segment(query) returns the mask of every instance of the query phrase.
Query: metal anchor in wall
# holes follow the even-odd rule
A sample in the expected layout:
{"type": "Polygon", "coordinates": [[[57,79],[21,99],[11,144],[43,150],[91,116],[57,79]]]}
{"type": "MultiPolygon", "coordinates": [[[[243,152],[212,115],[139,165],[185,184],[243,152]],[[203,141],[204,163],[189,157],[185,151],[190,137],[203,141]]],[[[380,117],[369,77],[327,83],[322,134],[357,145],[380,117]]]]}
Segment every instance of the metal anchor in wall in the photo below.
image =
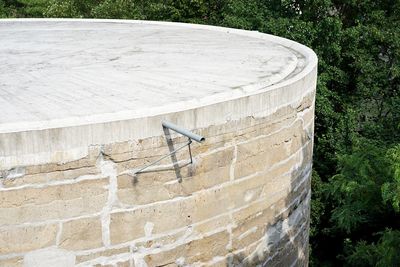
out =
{"type": "Polygon", "coordinates": [[[165,129],[169,129],[181,134],[184,136],[188,137],[188,141],[183,145],[175,149],[168,154],[153,162],[152,162],[138,170],[134,173],[134,175],[142,172],[146,169],[158,163],[164,159],[174,154],[180,150],[188,146],[189,153],[190,157],[190,165],[191,163],[192,165],[193,161],[191,150],[191,144],[193,140],[200,143],[206,140],[205,139],[204,137],[194,133],[190,131],[172,123],[171,122],[163,121],[161,126],[165,129]]]}

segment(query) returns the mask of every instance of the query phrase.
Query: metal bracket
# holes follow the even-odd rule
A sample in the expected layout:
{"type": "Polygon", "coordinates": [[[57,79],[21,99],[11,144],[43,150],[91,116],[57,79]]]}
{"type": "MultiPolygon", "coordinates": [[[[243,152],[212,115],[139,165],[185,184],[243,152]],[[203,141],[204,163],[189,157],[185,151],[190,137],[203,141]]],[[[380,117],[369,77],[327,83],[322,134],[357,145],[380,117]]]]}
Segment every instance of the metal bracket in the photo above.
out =
{"type": "Polygon", "coordinates": [[[182,146],[176,149],[175,149],[168,154],[153,162],[143,167],[135,172],[133,173],[136,174],[143,172],[146,169],[156,164],[166,158],[174,154],[178,151],[188,146],[189,153],[190,157],[190,165],[191,163],[192,165],[193,161],[191,150],[191,146],[192,140],[194,140],[200,143],[206,140],[205,139],[204,137],[191,132],[188,130],[180,127],[174,124],[169,122],[163,121],[162,124],[163,128],[165,128],[170,129],[183,135],[187,137],[188,137],[188,142],[186,143],[182,146]]]}

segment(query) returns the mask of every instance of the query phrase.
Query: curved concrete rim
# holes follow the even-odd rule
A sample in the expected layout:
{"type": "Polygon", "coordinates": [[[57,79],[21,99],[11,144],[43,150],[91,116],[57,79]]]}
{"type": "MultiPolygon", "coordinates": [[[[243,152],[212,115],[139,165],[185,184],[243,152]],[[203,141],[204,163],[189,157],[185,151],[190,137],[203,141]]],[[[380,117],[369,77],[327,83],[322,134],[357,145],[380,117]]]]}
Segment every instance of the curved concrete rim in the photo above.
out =
{"type": "Polygon", "coordinates": [[[53,21],[70,22],[76,22],[116,23],[161,25],[170,25],[188,28],[199,29],[224,32],[261,39],[276,43],[303,55],[305,60],[305,65],[300,72],[288,78],[286,78],[274,84],[266,86],[260,86],[248,92],[243,92],[243,90],[232,90],[232,92],[224,92],[200,99],[179,102],[169,106],[155,107],[150,109],[134,110],[129,110],[111,113],[106,113],[87,116],[71,117],[59,119],[48,120],[29,122],[8,123],[0,125],[0,133],[8,133],[49,129],[70,127],[126,120],[149,117],[198,108],[244,97],[263,93],[267,91],[278,89],[298,81],[309,74],[317,65],[317,56],[313,50],[297,42],[284,38],[255,31],[251,31],[222,27],[197,24],[191,24],[175,22],[144,21],[138,20],[121,20],[99,19],[49,19],[0,19],[0,23],[5,23],[18,21],[25,22],[49,22],[53,21]]]}

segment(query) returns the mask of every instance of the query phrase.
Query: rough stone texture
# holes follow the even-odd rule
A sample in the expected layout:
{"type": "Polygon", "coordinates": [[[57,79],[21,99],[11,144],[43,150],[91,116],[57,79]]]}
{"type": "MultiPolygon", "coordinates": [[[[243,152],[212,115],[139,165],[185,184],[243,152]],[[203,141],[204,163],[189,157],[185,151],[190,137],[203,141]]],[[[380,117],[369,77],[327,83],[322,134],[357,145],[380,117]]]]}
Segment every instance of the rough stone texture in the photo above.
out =
{"type": "Polygon", "coordinates": [[[0,59],[7,58],[0,73],[0,102],[8,113],[0,118],[0,266],[136,266],[306,266],[308,262],[308,242],[315,92],[317,58],[311,50],[292,41],[260,33],[200,25],[130,21],[37,20],[0,20],[0,36],[5,45],[0,48],[0,59]],[[192,144],[193,164],[189,162],[188,149],[182,149],[173,157],[168,157],[138,175],[135,171],[187,142],[187,138],[162,129],[161,120],[171,121],[204,136],[205,142],[192,144]],[[25,36],[32,36],[28,47],[19,41],[25,36]],[[43,47],[37,43],[37,37],[48,41],[43,47]],[[20,99],[30,99],[28,104],[20,99]],[[23,54],[24,62],[17,54],[23,54]],[[23,74],[19,79],[11,78],[23,74]]]}
{"type": "Polygon", "coordinates": [[[135,183],[131,175],[125,174],[118,177],[118,198],[121,203],[128,205],[139,205],[174,198],[180,196],[187,196],[199,190],[208,188],[227,181],[230,179],[230,167],[233,156],[233,147],[199,157],[195,165],[188,165],[179,170],[182,181],[178,179],[174,170],[167,170],[156,173],[146,173],[137,175],[135,183]]]}
{"type": "Polygon", "coordinates": [[[59,247],[69,250],[80,250],[97,248],[103,246],[102,237],[102,228],[101,221],[99,217],[95,217],[93,218],[86,218],[75,220],[69,221],[62,224],[62,228],[61,235],[59,241],[59,247]]]}
{"type": "Polygon", "coordinates": [[[94,179],[92,180],[86,180],[74,183],[42,187],[26,187],[18,189],[14,189],[0,191],[0,225],[7,225],[48,220],[62,219],[96,213],[101,211],[106,202],[108,193],[107,187],[109,183],[107,179],[94,179]]]}
{"type": "Polygon", "coordinates": [[[187,243],[165,250],[159,250],[161,251],[154,250],[154,253],[146,256],[144,261],[150,266],[164,266],[170,264],[174,264],[181,265],[194,263],[198,262],[211,260],[213,257],[226,255],[227,253],[226,245],[229,241],[229,235],[227,231],[223,231],[207,236],[202,236],[201,238],[193,240],[187,243]]]}
{"type": "Polygon", "coordinates": [[[120,248],[105,249],[101,251],[89,253],[86,253],[82,255],[78,255],[76,259],[76,262],[79,263],[89,261],[97,258],[104,257],[109,257],[114,256],[120,254],[129,253],[130,251],[130,247],[128,246],[120,248]]]}
{"type": "Polygon", "coordinates": [[[21,257],[16,257],[5,259],[0,260],[0,266],[15,267],[22,267],[23,265],[23,257],[19,256],[21,257]]]}
{"type": "Polygon", "coordinates": [[[37,226],[23,226],[8,228],[0,228],[0,254],[9,254],[25,252],[31,251],[33,250],[51,246],[54,246],[56,242],[56,236],[58,227],[54,223],[49,225],[37,226]]]}

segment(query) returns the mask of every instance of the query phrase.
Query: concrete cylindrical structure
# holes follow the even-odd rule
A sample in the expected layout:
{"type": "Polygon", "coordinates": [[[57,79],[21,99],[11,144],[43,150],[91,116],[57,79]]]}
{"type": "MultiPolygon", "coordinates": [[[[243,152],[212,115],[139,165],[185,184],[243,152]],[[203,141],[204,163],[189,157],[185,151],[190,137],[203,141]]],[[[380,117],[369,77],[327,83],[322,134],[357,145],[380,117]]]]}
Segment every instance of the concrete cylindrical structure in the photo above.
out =
{"type": "Polygon", "coordinates": [[[209,26],[161,22],[98,20],[0,20],[0,101],[2,108],[0,121],[0,266],[234,266],[239,265],[302,266],[307,265],[314,108],[317,68],[317,58],[312,50],[293,41],[257,32],[209,26]],[[136,170],[162,157],[187,142],[187,138],[162,128],[161,121],[168,121],[205,137],[205,142],[191,144],[194,163],[190,164],[188,150],[183,149],[136,175],[136,170]]]}

